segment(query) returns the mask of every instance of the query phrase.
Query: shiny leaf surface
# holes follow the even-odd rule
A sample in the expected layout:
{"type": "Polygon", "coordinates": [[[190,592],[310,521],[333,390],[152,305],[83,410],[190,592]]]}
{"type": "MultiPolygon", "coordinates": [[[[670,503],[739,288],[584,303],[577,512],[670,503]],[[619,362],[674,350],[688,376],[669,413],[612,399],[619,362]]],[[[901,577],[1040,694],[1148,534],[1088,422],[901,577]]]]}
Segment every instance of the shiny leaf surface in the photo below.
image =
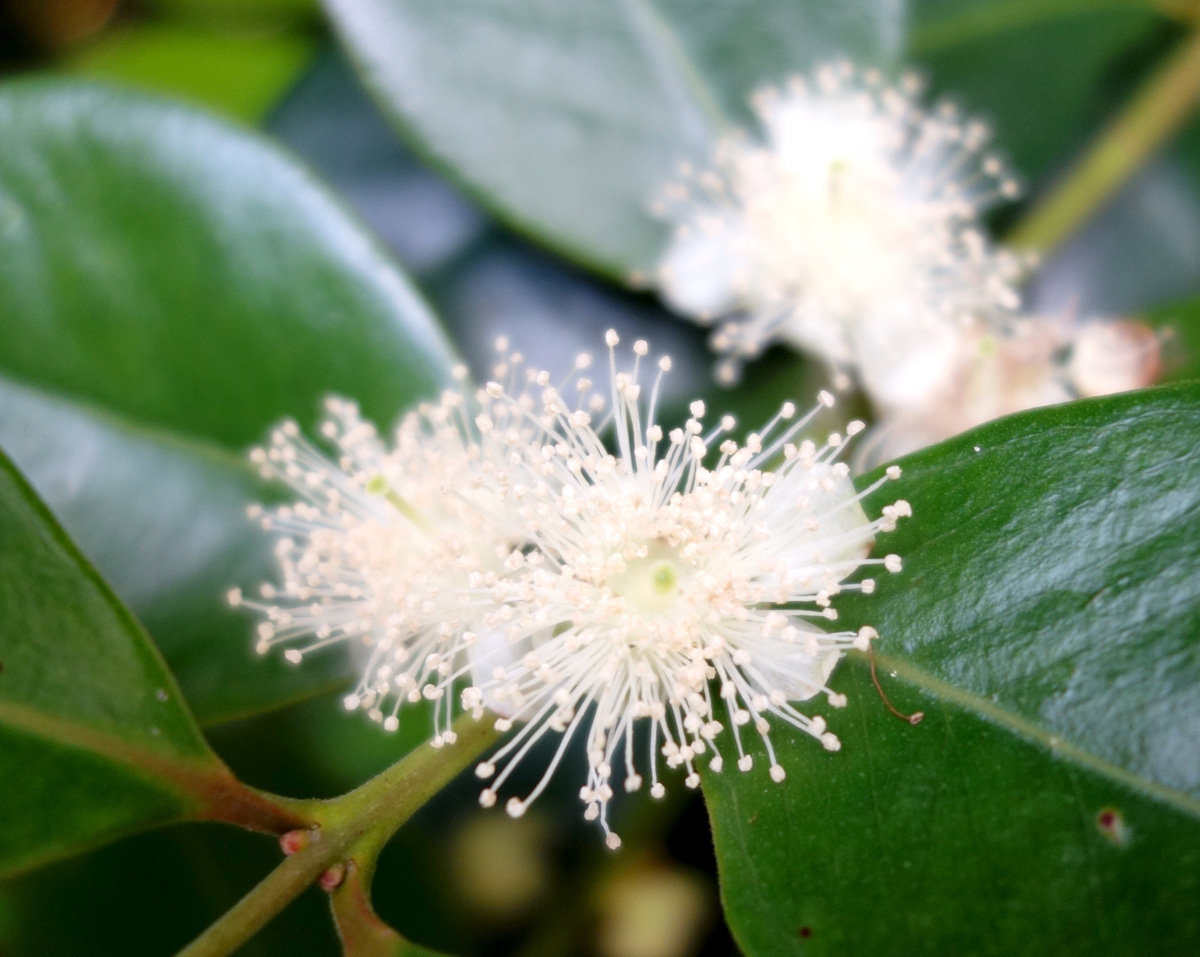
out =
{"type": "Polygon", "coordinates": [[[150,639],[77,549],[6,457],[0,456],[0,711],[0,810],[6,823],[0,838],[0,874],[24,869],[137,830],[185,818],[218,817],[261,828],[286,817],[240,784],[207,746],[165,664],[150,639]]]}
{"type": "Polygon", "coordinates": [[[887,62],[900,45],[901,27],[898,4],[866,0],[821,4],[771,0],[698,6],[688,0],[627,0],[599,5],[582,0],[493,0],[431,4],[418,0],[327,0],[326,7],[382,104],[429,157],[446,168],[506,222],[549,243],[567,255],[614,275],[652,268],[665,232],[649,213],[650,204],[681,161],[706,157],[719,131],[747,119],[747,94],[764,82],[775,82],[837,52],[865,63],[887,62]]]}
{"type": "Polygon", "coordinates": [[[878,494],[908,498],[915,514],[878,546],[903,555],[906,567],[871,596],[841,603],[843,620],[879,627],[879,677],[899,708],[927,714],[915,728],[887,713],[871,684],[865,661],[847,661],[832,682],[851,697],[850,710],[827,715],[844,744],[836,755],[784,734],[776,745],[789,780],[773,787],[761,762],[751,775],[708,775],[705,786],[714,826],[728,918],[748,955],[866,952],[1079,954],[1150,949],[1183,954],[1200,945],[1200,919],[1192,905],[1200,886],[1200,586],[1200,386],[1186,385],[1039,410],[999,421],[904,460],[905,477],[878,494]]]}
{"type": "Polygon", "coordinates": [[[311,426],[327,391],[352,395],[381,427],[444,380],[451,354],[423,302],[379,246],[302,167],[263,141],[198,112],[144,97],[69,83],[17,83],[0,91],[0,334],[0,373],[14,390],[0,417],[0,436],[105,575],[153,630],[198,713],[211,721],[267,707],[326,688],[340,661],[289,674],[277,663],[256,666],[249,657],[251,625],[222,608],[228,585],[253,585],[264,569],[270,543],[253,534],[239,514],[249,500],[263,495],[242,463],[245,448],[285,415],[311,426]]]}

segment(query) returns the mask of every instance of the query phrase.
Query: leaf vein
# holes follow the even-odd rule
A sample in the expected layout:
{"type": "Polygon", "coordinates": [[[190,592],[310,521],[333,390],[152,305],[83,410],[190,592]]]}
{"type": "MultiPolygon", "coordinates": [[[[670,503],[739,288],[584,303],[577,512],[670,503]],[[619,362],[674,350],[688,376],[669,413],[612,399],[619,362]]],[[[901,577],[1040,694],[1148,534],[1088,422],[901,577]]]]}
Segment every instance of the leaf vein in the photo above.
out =
{"type": "Polygon", "coordinates": [[[954,703],[1047,748],[1054,754],[1111,779],[1150,798],[1170,805],[1192,816],[1200,817],[1200,800],[1171,788],[1146,779],[1101,758],[1082,747],[1048,731],[1034,722],[1002,707],[972,692],[959,688],[918,669],[902,659],[877,653],[876,660],[879,667],[895,671],[896,675],[935,696],[954,703]]]}

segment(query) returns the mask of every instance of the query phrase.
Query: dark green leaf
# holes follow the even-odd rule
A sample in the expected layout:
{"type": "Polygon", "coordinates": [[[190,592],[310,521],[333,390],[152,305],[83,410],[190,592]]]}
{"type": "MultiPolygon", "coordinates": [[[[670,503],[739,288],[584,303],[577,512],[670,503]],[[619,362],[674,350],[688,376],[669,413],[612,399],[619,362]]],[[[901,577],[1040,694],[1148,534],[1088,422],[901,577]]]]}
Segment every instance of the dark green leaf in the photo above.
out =
{"type": "Polygon", "coordinates": [[[266,542],[255,540],[236,514],[256,492],[238,460],[282,415],[313,422],[322,395],[331,390],[355,397],[380,425],[443,381],[450,354],[425,305],[375,242],[301,167],[256,137],[195,112],[143,97],[73,84],[20,83],[0,91],[0,335],[0,374],[37,392],[18,390],[0,418],[0,435],[125,599],[152,627],[200,714],[210,720],[265,707],[326,687],[336,662],[292,674],[250,661],[251,625],[221,607],[227,585],[252,585],[265,567],[266,542]],[[89,455],[81,456],[75,442],[87,442],[89,455]]]}
{"type": "Polygon", "coordinates": [[[210,444],[178,439],[162,432],[131,429],[127,424],[0,377],[0,433],[12,458],[39,490],[81,549],[104,571],[107,582],[133,606],[177,672],[186,697],[202,724],[220,721],[308,695],[337,683],[346,665],[338,654],[315,658],[299,670],[277,656],[257,656],[252,647],[253,619],[229,609],[221,598],[233,582],[252,584],[272,576],[272,540],[246,518],[245,508],[265,492],[244,459],[210,444]]]}
{"type": "Polygon", "coordinates": [[[751,775],[708,775],[705,786],[714,825],[728,918],[748,955],[847,953],[1000,954],[1191,953],[1200,942],[1200,691],[1200,386],[1187,385],[1061,406],[1005,419],[905,459],[905,477],[875,495],[874,510],[896,494],[910,500],[915,514],[878,546],[905,556],[905,569],[869,597],[841,604],[844,619],[878,626],[880,679],[900,708],[927,713],[916,728],[886,713],[860,659],[844,663],[833,683],[851,696],[851,708],[827,716],[844,743],[837,755],[784,734],[775,743],[789,776],[783,787],[767,782],[762,760],[751,775]]]}
{"type": "Polygon", "coordinates": [[[189,110],[137,95],[73,84],[18,83],[0,92],[0,137],[7,145],[0,159],[0,329],[7,341],[0,371],[92,403],[137,422],[220,443],[239,452],[284,414],[312,418],[320,395],[332,389],[358,398],[367,416],[383,421],[442,381],[449,354],[430,314],[392,262],[305,170],[256,137],[189,110]]]}
{"type": "Polygon", "coordinates": [[[258,805],[257,823],[264,824],[272,812],[265,802],[244,789],[209,749],[182,700],[181,693],[149,638],[76,548],[5,456],[0,456],[0,778],[0,813],[5,823],[0,839],[0,873],[23,869],[139,829],[189,817],[221,817],[249,821],[230,802],[258,805]]]}
{"type": "Polygon", "coordinates": [[[912,5],[907,57],[928,72],[936,89],[994,123],[997,147],[1010,158],[1018,175],[1037,181],[1063,167],[1124,98],[1141,71],[1128,60],[1148,46],[1166,21],[1151,3],[1135,0],[918,0],[912,5]]]}
{"type": "Polygon", "coordinates": [[[384,106],[412,135],[427,155],[447,167],[508,224],[541,238],[573,257],[615,275],[653,267],[664,233],[647,210],[680,160],[707,156],[718,130],[746,119],[748,94],[761,83],[776,81],[838,53],[868,64],[888,61],[902,40],[898,4],[876,0],[843,0],[835,5],[774,0],[698,5],[688,0],[624,0],[606,5],[579,0],[448,0],[434,4],[418,0],[326,0],[326,6],[384,106]]]}
{"type": "Polygon", "coordinates": [[[611,327],[630,337],[644,337],[674,360],[672,374],[664,381],[664,417],[686,416],[688,403],[703,395],[718,410],[735,413],[747,428],[756,428],[772,416],[785,397],[809,403],[823,383],[816,381],[817,369],[792,352],[773,350],[735,390],[715,387],[712,375],[714,359],[706,344],[707,330],[677,320],[648,297],[621,292],[505,233],[436,175],[419,164],[372,107],[348,65],[337,55],[322,55],[269,122],[268,129],[298,151],[356,206],[420,280],[478,379],[486,379],[495,360],[493,339],[505,334],[535,367],[565,371],[578,351],[595,352],[604,330],[611,327]]]}

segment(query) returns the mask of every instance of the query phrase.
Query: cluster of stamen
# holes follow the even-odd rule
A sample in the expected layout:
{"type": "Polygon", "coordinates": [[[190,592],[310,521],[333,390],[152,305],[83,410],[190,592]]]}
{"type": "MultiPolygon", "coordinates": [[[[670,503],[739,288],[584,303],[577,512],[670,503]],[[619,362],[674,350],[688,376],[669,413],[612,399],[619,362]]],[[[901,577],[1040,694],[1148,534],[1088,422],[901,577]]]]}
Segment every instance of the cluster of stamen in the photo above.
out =
{"type": "Polygon", "coordinates": [[[889,386],[887,363],[898,362],[909,341],[949,335],[985,316],[992,321],[1019,306],[1015,285],[1027,264],[1021,257],[990,244],[981,226],[980,215],[999,201],[1016,197],[1019,188],[997,157],[986,150],[991,134],[984,123],[963,118],[949,102],[927,111],[919,102],[920,84],[911,76],[892,86],[876,71],[857,71],[846,62],[819,67],[811,78],[795,77],[782,89],[762,89],[752,100],[764,133],[761,141],[739,133],[720,142],[712,168],[698,171],[686,164],[657,207],[660,214],[676,223],[676,234],[660,265],[660,286],[671,305],[701,321],[720,321],[713,345],[729,357],[721,371],[727,379],[735,378],[740,361],[780,338],[858,376],[870,393],[889,386]]]}
{"type": "MultiPolygon", "coordinates": [[[[362,676],[343,702],[348,710],[361,709],[390,732],[398,729],[401,705],[429,701],[434,709],[434,746],[455,741],[450,726],[457,708],[449,686],[463,675],[466,653],[475,640],[474,626],[518,538],[507,503],[506,445],[522,438],[508,430],[509,404],[490,412],[502,426],[484,438],[474,423],[477,416],[487,418],[489,397],[466,388],[466,368],[454,369],[455,385],[405,416],[388,446],[350,400],[328,398],[320,436],[337,451],[334,460],[304,436],[292,420],[273,429],[268,446],[253,450],[250,457],[265,478],[284,481],[299,496],[295,502],[272,508],[253,505],[248,514],[278,538],[276,553],[282,581],[262,584],[255,596],[231,589],[229,603],[261,612],[256,649],[261,654],[283,645],[285,659],[294,664],[331,645],[348,644],[362,676]]],[[[494,370],[516,382],[523,371],[521,355],[512,353],[494,370]]]]}
{"type": "Polygon", "coordinates": [[[704,402],[694,402],[685,424],[666,433],[655,419],[661,384],[671,360],[659,359],[647,399],[639,380],[649,347],[637,341],[631,369],[618,369],[615,332],[609,332],[609,400],[584,375],[591,358],[579,358],[571,381],[552,385],[548,374],[530,371],[467,396],[460,387],[404,421],[394,449],[386,449],[351,407],[334,399],[324,434],[340,451],[335,466],[286,423],[256,458],[268,476],[285,478],[304,501],[258,514],[268,528],[285,533],[279,552],[284,581],[253,601],[233,597],[261,611],[260,651],[285,642],[290,659],[351,637],[368,649],[362,680],[346,701],[394,730],[403,702],[435,701],[436,743],[447,743],[456,690],[463,708],[515,734],[476,770],[487,782],[480,803],[491,806],[514,771],[547,733],[560,740],[536,787],[505,805],[515,817],[543,792],[573,741],[586,750],[585,817],[600,821],[611,847],[620,843],[607,822],[615,775],[625,791],[665,792],[658,765],[683,768],[687,787],[699,784],[699,761],[720,772],[728,754],[742,772],[754,765],[744,737],[750,731],[762,739],[772,780],[784,780],[770,734],[780,725],[799,729],[833,751],[841,746],[822,716],[805,714],[793,703],[821,696],[834,709],[846,702],[827,682],[846,649],[868,649],[874,630],[836,631],[834,600],[844,590],[873,591],[874,579],[847,580],[865,566],[900,571],[898,556],[869,557],[876,533],[889,530],[911,509],[900,500],[869,521],[860,502],[900,470],[857,492],[839,455],[861,422],[817,444],[807,434],[817,413],[835,402],[827,392],[806,416],[787,402],[761,431],[735,441],[731,416],[706,425],[704,402]]]}

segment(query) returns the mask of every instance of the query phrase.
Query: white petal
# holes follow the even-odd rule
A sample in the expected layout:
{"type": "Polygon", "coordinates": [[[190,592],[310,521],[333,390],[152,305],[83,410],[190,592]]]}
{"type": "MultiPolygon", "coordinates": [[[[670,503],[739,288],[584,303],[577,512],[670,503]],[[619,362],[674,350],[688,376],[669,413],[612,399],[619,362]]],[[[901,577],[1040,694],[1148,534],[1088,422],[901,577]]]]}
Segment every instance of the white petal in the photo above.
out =
{"type": "Polygon", "coordinates": [[[875,403],[886,408],[903,409],[925,404],[947,388],[967,356],[976,346],[976,341],[968,331],[952,323],[896,313],[878,316],[861,324],[858,334],[861,380],[875,403]]]}
{"type": "Polygon", "coordinates": [[[789,701],[801,701],[809,699],[820,693],[843,654],[835,649],[821,650],[815,657],[797,656],[788,660],[786,672],[756,660],[756,666],[766,683],[767,690],[781,690],[789,701]]]}
{"type": "Polygon", "coordinates": [[[859,441],[853,454],[852,465],[855,474],[862,474],[926,446],[942,441],[955,433],[949,430],[954,428],[957,422],[940,421],[936,410],[919,411],[887,414],[875,423],[863,439],[859,441]]]}
{"type": "Polygon", "coordinates": [[[778,481],[765,495],[769,507],[779,507],[782,514],[794,513],[796,498],[803,497],[809,502],[804,514],[817,522],[816,530],[798,533],[793,524],[767,523],[772,532],[785,536],[781,556],[794,574],[802,574],[813,567],[816,553],[820,555],[820,565],[845,563],[842,578],[854,571],[853,563],[869,554],[875,538],[867,529],[869,520],[859,502],[853,500],[857,493],[849,475],[836,475],[831,465],[817,465],[796,474],[801,482],[778,481]],[[824,481],[831,484],[828,490],[823,485],[824,481]],[[809,487],[815,481],[816,488],[809,487]]]}
{"type": "Polygon", "coordinates": [[[886,136],[891,131],[868,112],[855,109],[852,97],[841,96],[820,99],[804,98],[782,98],[766,119],[766,131],[770,141],[790,168],[809,182],[822,185],[840,169],[861,167],[890,160],[890,152],[886,136]]]}
{"type": "Polygon", "coordinates": [[[1099,396],[1146,387],[1154,381],[1159,367],[1159,341],[1153,330],[1143,324],[1129,321],[1092,321],[1082,325],[1076,330],[1072,341],[1073,349],[1069,364],[1070,380],[1082,396],[1099,396]]]}
{"type": "Polygon", "coordinates": [[[674,237],[659,268],[664,299],[674,310],[702,320],[709,320],[732,311],[738,306],[737,273],[742,267],[732,231],[727,225],[712,235],[702,232],[674,237]]]}
{"type": "Polygon", "coordinates": [[[849,341],[847,326],[841,320],[822,311],[810,303],[805,303],[790,311],[787,316],[777,327],[779,338],[800,350],[815,355],[832,367],[849,365],[855,358],[849,341]]]}
{"type": "Polygon", "coordinates": [[[498,716],[508,718],[513,716],[511,702],[500,700],[495,695],[494,671],[498,666],[509,672],[521,667],[521,660],[532,647],[532,642],[526,641],[510,642],[500,630],[481,632],[468,651],[472,683],[483,691],[483,700],[487,708],[498,716]]]}

